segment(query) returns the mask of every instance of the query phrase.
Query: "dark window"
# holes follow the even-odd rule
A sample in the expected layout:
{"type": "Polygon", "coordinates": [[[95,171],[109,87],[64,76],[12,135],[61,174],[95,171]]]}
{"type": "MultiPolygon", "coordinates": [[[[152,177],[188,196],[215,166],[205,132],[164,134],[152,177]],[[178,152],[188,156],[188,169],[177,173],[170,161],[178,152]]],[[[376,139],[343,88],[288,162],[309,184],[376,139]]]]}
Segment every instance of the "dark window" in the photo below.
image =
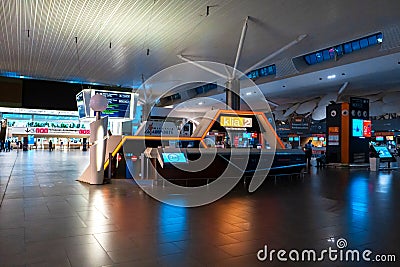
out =
{"type": "Polygon", "coordinates": [[[311,55],[310,56],[311,64],[316,64],[317,62],[316,56],[317,55],[313,54],[311,55]]]}
{"type": "Polygon", "coordinates": [[[377,44],[377,40],[376,36],[372,36],[368,37],[368,39],[369,45],[373,45],[377,44]]]}
{"type": "Polygon", "coordinates": [[[250,72],[246,75],[248,78],[253,79],[260,77],[264,77],[270,75],[275,75],[276,73],[276,67],[273,63],[273,65],[268,66],[257,69],[250,72]]]}
{"type": "Polygon", "coordinates": [[[361,39],[359,43],[360,43],[360,47],[363,48],[365,48],[369,46],[368,41],[368,39],[366,38],[362,39],[361,39]]]}
{"type": "Polygon", "coordinates": [[[350,43],[346,43],[345,45],[344,43],[344,52],[345,54],[350,53],[352,52],[352,48],[350,43]]]}
{"type": "Polygon", "coordinates": [[[343,55],[343,49],[342,45],[337,46],[335,47],[337,54],[337,55],[341,56],[339,55],[343,55]]]}
{"type": "MultiPolygon", "coordinates": [[[[330,60],[331,59],[329,50],[324,50],[323,52],[323,56],[324,60],[330,60]]],[[[335,55],[332,55],[332,59],[334,56],[335,55]]]]}
{"type": "Polygon", "coordinates": [[[361,49],[360,48],[360,42],[358,41],[353,41],[352,43],[352,47],[353,51],[361,49]]]}
{"type": "Polygon", "coordinates": [[[372,35],[364,37],[345,43],[334,46],[335,52],[331,49],[333,48],[328,48],[305,55],[303,57],[307,64],[311,65],[335,58],[335,53],[338,56],[342,56],[353,52],[362,49],[366,48],[373,45],[379,44],[383,42],[383,33],[377,33],[372,35]]]}

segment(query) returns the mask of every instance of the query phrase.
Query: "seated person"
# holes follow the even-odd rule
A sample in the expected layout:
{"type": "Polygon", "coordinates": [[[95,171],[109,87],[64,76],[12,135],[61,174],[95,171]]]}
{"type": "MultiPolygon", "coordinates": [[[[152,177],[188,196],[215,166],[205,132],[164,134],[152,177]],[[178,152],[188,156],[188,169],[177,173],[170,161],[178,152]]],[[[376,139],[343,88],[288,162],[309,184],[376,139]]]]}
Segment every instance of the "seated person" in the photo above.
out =
{"type": "Polygon", "coordinates": [[[320,166],[322,167],[325,166],[326,162],[326,156],[325,151],[321,151],[321,155],[316,159],[317,165],[317,167],[321,167],[320,166]]]}

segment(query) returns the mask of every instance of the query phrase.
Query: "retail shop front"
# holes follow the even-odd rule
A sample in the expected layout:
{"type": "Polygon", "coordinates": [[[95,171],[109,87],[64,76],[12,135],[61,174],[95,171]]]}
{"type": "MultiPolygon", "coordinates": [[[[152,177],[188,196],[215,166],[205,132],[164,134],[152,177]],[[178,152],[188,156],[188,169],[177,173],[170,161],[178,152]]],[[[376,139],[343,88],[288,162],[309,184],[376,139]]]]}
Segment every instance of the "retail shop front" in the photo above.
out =
{"type": "Polygon", "coordinates": [[[45,127],[12,127],[8,130],[11,134],[11,138],[13,142],[20,141],[23,143],[27,142],[29,149],[49,149],[49,142],[51,141],[54,149],[82,149],[86,141],[90,134],[90,130],[83,128],[67,128],[45,127]]]}

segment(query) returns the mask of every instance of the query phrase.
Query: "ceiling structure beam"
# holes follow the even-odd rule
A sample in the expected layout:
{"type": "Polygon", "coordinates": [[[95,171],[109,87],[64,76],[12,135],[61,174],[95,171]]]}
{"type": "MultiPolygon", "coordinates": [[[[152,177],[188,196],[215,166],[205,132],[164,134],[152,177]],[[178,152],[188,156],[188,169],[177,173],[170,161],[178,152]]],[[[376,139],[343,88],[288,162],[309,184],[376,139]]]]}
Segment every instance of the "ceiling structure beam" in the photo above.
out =
{"type": "Polygon", "coordinates": [[[293,46],[300,42],[301,41],[306,37],[307,37],[307,34],[304,34],[300,35],[294,40],[281,48],[273,53],[262,59],[253,65],[243,72],[242,76],[255,69],[259,67],[269,60],[293,46]]]}
{"type": "Polygon", "coordinates": [[[184,61],[185,61],[194,65],[202,69],[211,73],[215,74],[215,75],[227,80],[228,78],[227,76],[216,71],[195,61],[191,60],[187,58],[182,55],[177,55],[177,57],[184,61]]]}
{"type": "Polygon", "coordinates": [[[245,19],[242,29],[241,36],[239,42],[238,48],[237,51],[234,65],[233,69],[232,78],[235,78],[235,73],[238,66],[238,65],[242,51],[245,38],[247,30],[248,25],[248,21],[249,17],[247,16],[245,19]]]}

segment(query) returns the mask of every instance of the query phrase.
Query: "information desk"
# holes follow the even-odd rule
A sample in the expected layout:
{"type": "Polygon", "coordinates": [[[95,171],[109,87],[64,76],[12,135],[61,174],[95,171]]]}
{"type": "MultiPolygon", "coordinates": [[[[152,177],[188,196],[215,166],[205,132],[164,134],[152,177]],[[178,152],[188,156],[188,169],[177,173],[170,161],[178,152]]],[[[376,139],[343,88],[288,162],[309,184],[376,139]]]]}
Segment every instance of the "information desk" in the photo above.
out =
{"type": "MultiPolygon", "coordinates": [[[[204,184],[214,180],[221,176],[225,170],[231,158],[231,149],[223,149],[219,148],[215,151],[205,149],[185,148],[180,150],[180,152],[172,152],[168,149],[158,148],[157,151],[162,156],[158,158],[156,169],[159,174],[166,179],[171,181],[176,184],[195,185],[204,184]],[[202,156],[204,161],[211,161],[210,165],[200,171],[192,172],[189,170],[195,170],[199,163],[196,161],[202,156]],[[172,160],[165,155],[172,156],[172,160]],[[193,181],[188,183],[188,179],[193,181]]],[[[247,160],[244,170],[237,166],[237,173],[241,174],[242,178],[251,178],[255,172],[264,173],[273,176],[273,175],[294,174],[300,173],[305,166],[305,154],[302,150],[292,149],[278,149],[275,153],[270,151],[252,148],[251,150],[242,150],[243,158],[247,160]],[[273,157],[272,165],[266,164],[263,165],[259,160],[261,154],[268,157],[273,157]]],[[[235,151],[235,158],[242,155],[240,149],[235,151]]],[[[234,177],[225,177],[226,178],[236,178],[234,177]]]]}
{"type": "Polygon", "coordinates": [[[255,177],[265,177],[269,175],[286,175],[299,174],[306,165],[305,153],[299,149],[285,149],[282,142],[262,112],[214,110],[206,114],[191,137],[155,136],[130,136],[124,137],[121,143],[113,153],[119,152],[124,154],[127,165],[135,179],[157,179],[159,176],[178,184],[195,186],[204,184],[219,178],[223,174],[223,178],[240,178],[251,179],[255,177]],[[226,136],[232,138],[226,140],[225,148],[218,147],[207,138],[216,131],[220,132],[226,129],[226,136]],[[245,143],[240,141],[240,138],[253,138],[253,145],[257,148],[251,147],[240,147],[245,143]],[[242,133],[246,131],[253,133],[248,136],[242,133]],[[134,163],[129,162],[130,158],[134,159],[134,163]],[[142,169],[138,172],[139,164],[142,169]],[[141,165],[137,162],[142,159],[141,165]],[[153,168],[156,172],[148,169],[153,168]]]}

